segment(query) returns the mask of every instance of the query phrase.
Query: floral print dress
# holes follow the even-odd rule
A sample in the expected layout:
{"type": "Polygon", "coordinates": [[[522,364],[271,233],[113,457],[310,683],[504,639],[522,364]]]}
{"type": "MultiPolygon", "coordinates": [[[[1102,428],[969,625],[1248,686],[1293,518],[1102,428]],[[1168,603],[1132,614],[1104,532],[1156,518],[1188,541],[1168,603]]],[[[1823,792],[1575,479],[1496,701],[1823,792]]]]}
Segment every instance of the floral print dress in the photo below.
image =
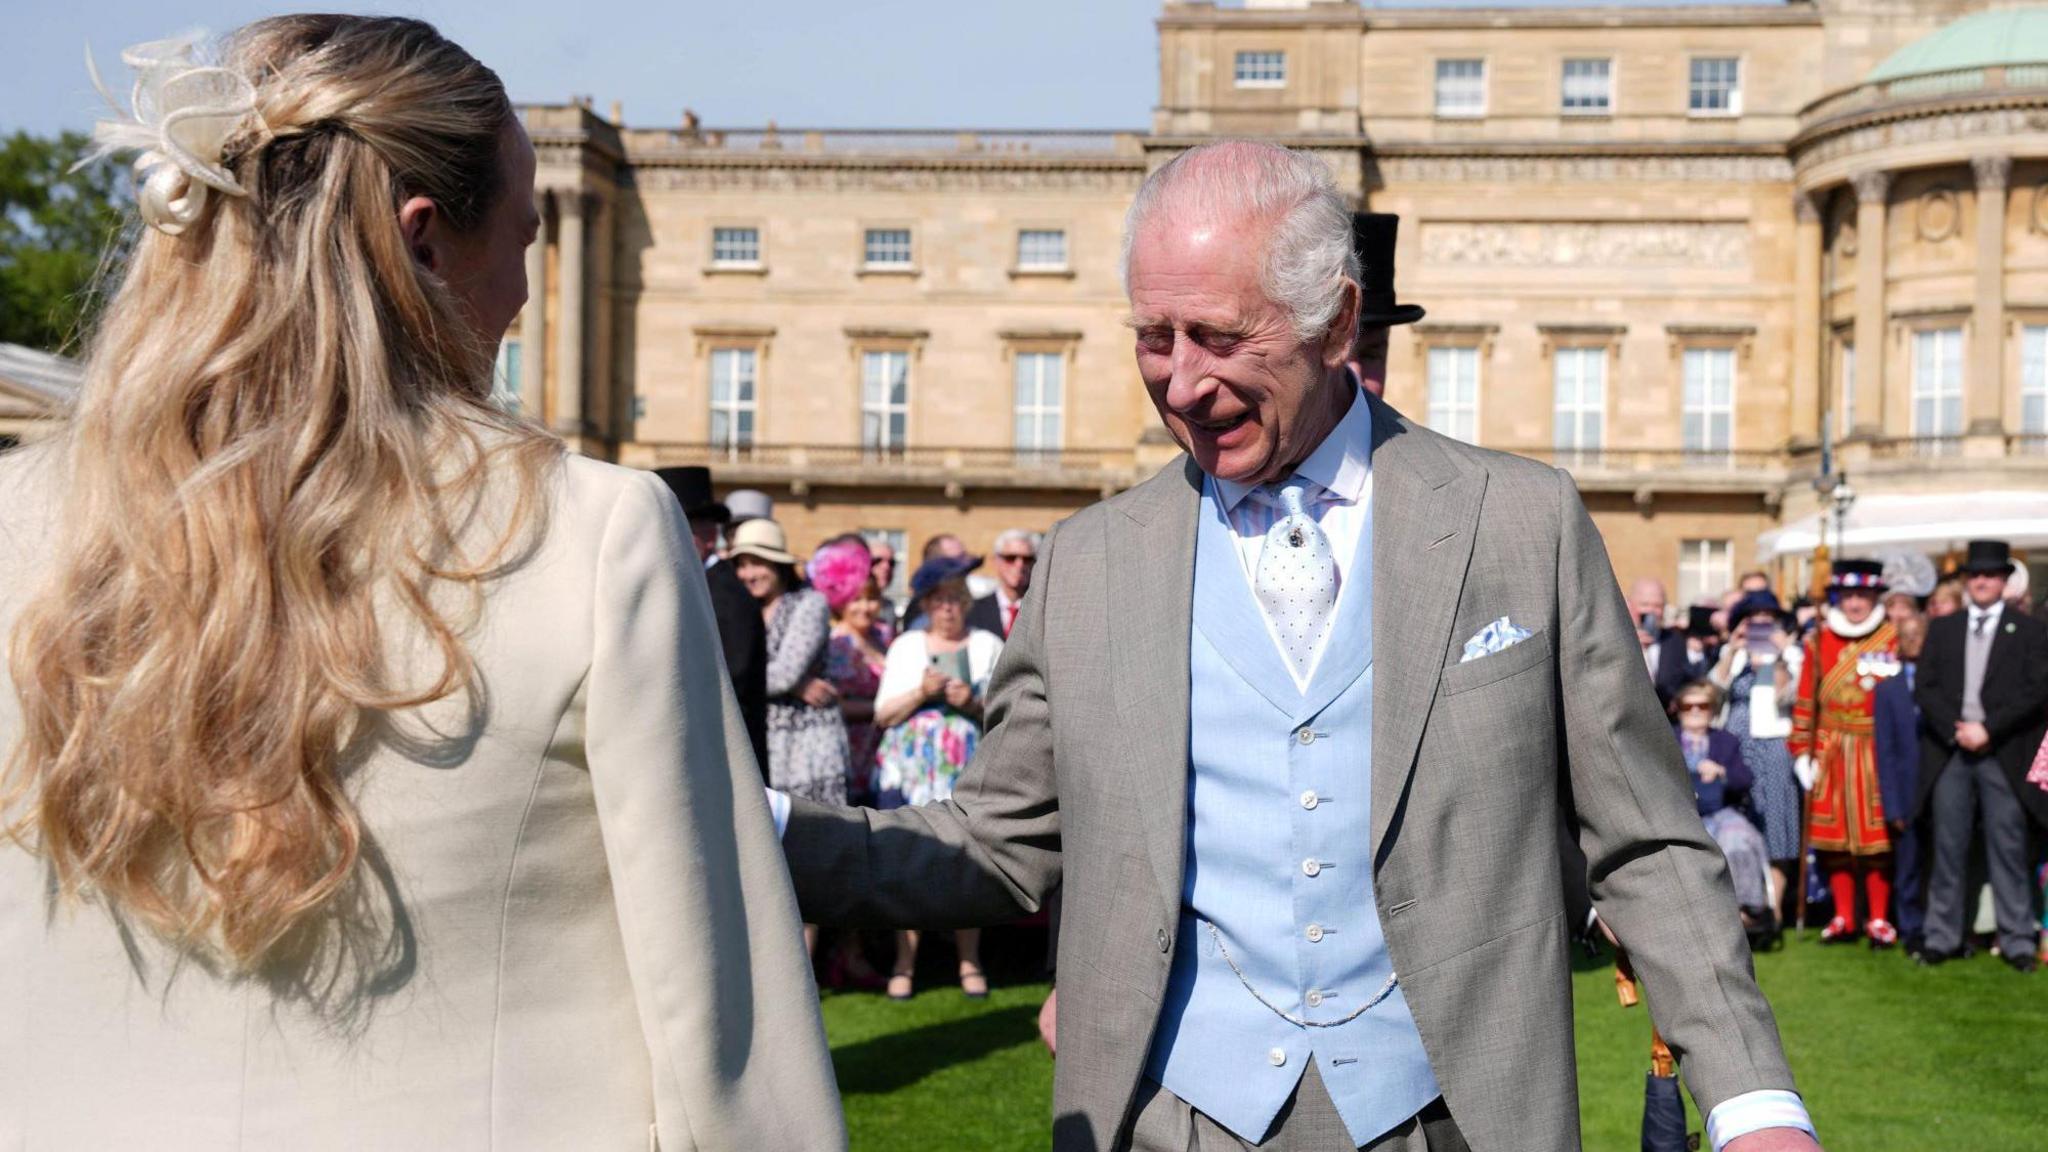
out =
{"type": "MultiPolygon", "coordinates": [[[[934,700],[882,734],[877,760],[879,768],[876,781],[878,807],[886,808],[921,805],[949,798],[958,775],[972,759],[981,737],[980,723],[934,700]]],[[[900,636],[890,649],[879,699],[890,699],[917,686],[927,665],[927,632],[915,631],[900,636]]],[[[976,630],[967,638],[970,678],[977,699],[983,698],[1002,641],[989,632],[976,630]]]]}

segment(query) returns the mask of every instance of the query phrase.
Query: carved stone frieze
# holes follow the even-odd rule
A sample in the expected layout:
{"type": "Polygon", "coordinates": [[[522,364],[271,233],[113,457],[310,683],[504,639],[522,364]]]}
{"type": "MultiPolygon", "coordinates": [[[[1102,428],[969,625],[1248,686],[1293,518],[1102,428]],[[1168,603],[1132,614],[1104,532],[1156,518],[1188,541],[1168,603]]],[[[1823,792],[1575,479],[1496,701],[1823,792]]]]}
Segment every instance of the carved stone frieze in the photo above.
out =
{"type": "Polygon", "coordinates": [[[2048,131],[2048,108],[1995,108],[1963,111],[1865,125],[1823,139],[1800,152],[1797,163],[1802,170],[1840,158],[1930,142],[1967,141],[1978,138],[2048,131]]]}
{"type": "Polygon", "coordinates": [[[1434,265],[1483,267],[1546,266],[1627,267],[1685,266],[1703,268],[1742,269],[1749,265],[1751,236],[1747,222],[1647,221],[1560,222],[1562,221],[1424,221],[1420,227],[1423,261],[1434,265]]]}
{"type": "Polygon", "coordinates": [[[701,192],[849,192],[854,191],[999,193],[1008,192],[1063,191],[1134,194],[1143,178],[1142,169],[1079,167],[986,168],[798,166],[719,166],[636,167],[628,171],[628,181],[644,192],[682,191],[701,192]]]}
{"type": "Polygon", "coordinates": [[[1381,154],[1374,158],[1384,183],[1538,183],[1587,182],[1771,183],[1791,180],[1792,164],[1782,157],[1752,155],[1710,156],[1405,156],[1381,154]]]}

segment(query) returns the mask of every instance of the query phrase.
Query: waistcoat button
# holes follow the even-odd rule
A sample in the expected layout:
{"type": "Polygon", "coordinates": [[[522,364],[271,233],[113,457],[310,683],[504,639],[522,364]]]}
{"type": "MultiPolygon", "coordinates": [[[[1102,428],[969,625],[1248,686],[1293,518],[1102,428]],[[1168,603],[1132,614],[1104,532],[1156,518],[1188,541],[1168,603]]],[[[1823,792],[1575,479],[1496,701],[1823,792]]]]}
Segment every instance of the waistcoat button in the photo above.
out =
{"type": "Polygon", "coordinates": [[[1170,945],[1170,939],[1166,930],[1162,928],[1157,932],[1157,942],[1161,952],[1168,952],[1170,945]]]}

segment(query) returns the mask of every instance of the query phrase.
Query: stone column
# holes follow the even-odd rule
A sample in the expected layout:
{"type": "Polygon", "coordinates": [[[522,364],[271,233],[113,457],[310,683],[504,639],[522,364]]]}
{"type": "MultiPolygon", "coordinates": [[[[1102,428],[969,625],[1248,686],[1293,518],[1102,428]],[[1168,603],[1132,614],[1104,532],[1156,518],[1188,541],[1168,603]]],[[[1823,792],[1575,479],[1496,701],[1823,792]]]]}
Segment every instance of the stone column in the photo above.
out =
{"type": "Polygon", "coordinates": [[[559,310],[556,331],[557,345],[556,400],[553,423],[554,430],[574,442],[584,434],[583,390],[585,361],[584,351],[586,264],[584,199],[580,192],[566,191],[557,193],[559,261],[559,310]]]}
{"type": "Polygon", "coordinates": [[[544,419],[544,370],[547,346],[546,306],[547,192],[536,192],[537,209],[542,223],[535,240],[524,253],[528,298],[521,315],[521,375],[517,383],[521,406],[527,416],[536,420],[544,419]]]}
{"type": "Polygon", "coordinates": [[[1998,437],[2002,455],[2004,400],[2004,262],[2007,189],[2012,160],[2006,155],[1975,156],[1971,162],[1976,184],[1977,226],[1972,337],[1964,400],[1967,435],[1998,437]]]}
{"type": "Polygon", "coordinates": [[[1820,356],[1822,233],[1819,211],[1811,193],[1798,189],[1794,192],[1795,232],[1795,256],[1794,283],[1790,438],[1794,444],[1817,444],[1821,414],[1820,356]]]}
{"type": "Polygon", "coordinates": [[[1887,198],[1891,174],[1879,170],[1860,173],[1852,181],[1858,200],[1856,309],[1854,326],[1856,394],[1856,424],[1852,434],[1876,436],[1905,433],[1905,429],[1891,429],[1885,356],[1886,340],[1885,262],[1886,248],[1887,198]]]}

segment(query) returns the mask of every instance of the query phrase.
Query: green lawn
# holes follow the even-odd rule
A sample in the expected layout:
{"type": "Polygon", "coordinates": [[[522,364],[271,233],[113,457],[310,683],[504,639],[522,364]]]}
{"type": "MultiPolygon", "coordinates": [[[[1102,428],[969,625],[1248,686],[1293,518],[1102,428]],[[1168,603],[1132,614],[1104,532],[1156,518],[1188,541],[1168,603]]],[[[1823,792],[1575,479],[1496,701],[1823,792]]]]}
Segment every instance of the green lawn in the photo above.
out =
{"type": "MultiPolygon", "coordinates": [[[[2048,1147],[2048,973],[2019,977],[1988,956],[1925,971],[1896,953],[1874,954],[1860,947],[1832,949],[1794,940],[1757,960],[1759,978],[1775,1009],[1801,1089],[1830,1152],[1922,1152],[1929,1149],[2017,1152],[2048,1147]]],[[[823,1005],[855,1152],[968,1152],[1045,1149],[1049,1144],[1051,1063],[1036,1039],[1035,1015],[1047,989],[1041,984],[999,986],[987,1002],[969,1002],[943,980],[950,953],[938,947],[915,1000],[897,1005],[876,994],[828,994],[823,1005]]],[[[1611,968],[1588,965],[1575,978],[1579,1072],[1585,1145],[1592,1152],[1635,1150],[1650,1027],[1645,1009],[1621,1010],[1614,997],[1611,968]]]]}

